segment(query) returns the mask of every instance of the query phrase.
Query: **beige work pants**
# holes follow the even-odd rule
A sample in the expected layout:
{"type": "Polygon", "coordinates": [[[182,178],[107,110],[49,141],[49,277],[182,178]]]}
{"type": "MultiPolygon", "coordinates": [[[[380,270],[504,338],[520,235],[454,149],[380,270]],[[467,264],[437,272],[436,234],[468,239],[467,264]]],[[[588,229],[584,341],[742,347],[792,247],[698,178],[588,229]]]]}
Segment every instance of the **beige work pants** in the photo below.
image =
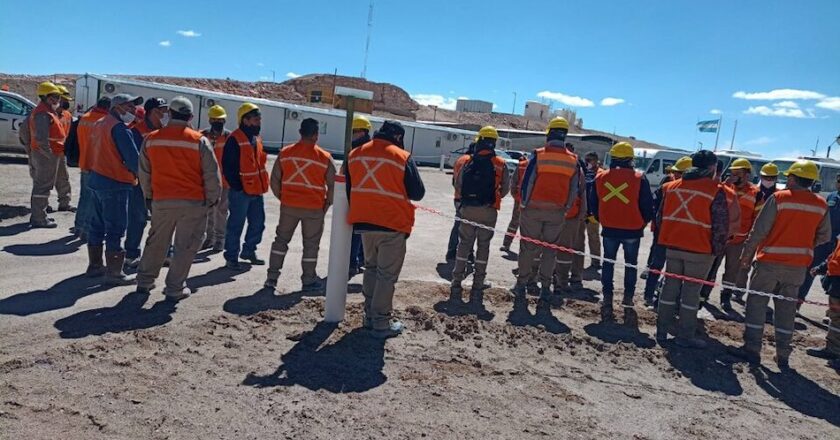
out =
{"type": "Polygon", "coordinates": [[[43,224],[47,222],[47,207],[51,191],[55,185],[60,162],[62,157],[54,154],[50,150],[36,149],[31,151],[29,156],[31,177],[33,181],[33,186],[31,194],[31,212],[30,223],[35,224],[43,224]]]}
{"type": "Polygon", "coordinates": [[[62,155],[58,156],[58,163],[55,181],[55,186],[58,196],[58,205],[59,209],[69,207],[71,202],[71,187],[67,165],[66,156],[62,155]]]}
{"type": "MultiPolygon", "coordinates": [[[[459,242],[456,255],[456,260],[452,276],[453,284],[462,282],[465,276],[467,261],[477,239],[477,246],[474,265],[473,287],[478,287],[483,285],[485,281],[491,241],[495,231],[481,228],[468,224],[462,221],[459,227],[459,242]]],[[[493,206],[471,206],[461,205],[461,218],[494,228],[497,220],[498,212],[493,206]]]]}
{"type": "Polygon", "coordinates": [[[276,228],[276,236],[271,248],[268,271],[268,277],[276,280],[280,275],[288,249],[288,245],[293,237],[299,223],[301,225],[303,246],[302,267],[302,275],[301,280],[304,285],[318,281],[316,270],[319,248],[324,226],[325,212],[321,209],[307,209],[285,206],[281,205],[279,222],[276,228]]]}
{"type": "Polygon", "coordinates": [[[365,270],[363,280],[363,287],[365,319],[375,329],[379,330],[388,329],[393,312],[393,297],[396,283],[399,277],[405,258],[407,237],[405,233],[389,231],[361,231],[365,260],[365,270]]]}
{"type": "MultiPolygon", "coordinates": [[[[584,257],[580,255],[562,252],[558,251],[556,256],[555,279],[556,285],[565,286],[570,282],[581,282],[584,262],[584,257]]],[[[567,219],[560,236],[560,246],[573,249],[579,251],[585,251],[585,227],[583,219],[567,219]]]]}
{"type": "Polygon", "coordinates": [[[228,188],[223,188],[219,202],[211,209],[208,215],[207,229],[206,234],[206,239],[212,243],[224,243],[228,210],[228,188]]]}
{"type": "MultiPolygon", "coordinates": [[[[658,304],[658,310],[657,327],[666,330],[671,326],[676,314],[677,298],[680,297],[679,322],[678,337],[693,338],[695,334],[700,297],[701,284],[694,282],[683,281],[672,277],[667,277],[658,304]]],[[[666,272],[690,277],[705,280],[710,270],[714,260],[714,256],[709,254],[702,254],[671,249],[666,250],[666,272]]]]}
{"type": "MultiPolygon", "coordinates": [[[[585,228],[589,249],[589,253],[595,256],[601,256],[601,246],[600,227],[599,223],[593,221],[585,224],[585,228]]],[[[592,265],[599,266],[601,265],[601,261],[594,258],[591,262],[592,265]]]]}
{"type": "MultiPolygon", "coordinates": [[[[525,208],[521,212],[520,227],[522,236],[535,239],[552,244],[558,244],[565,221],[565,209],[546,210],[525,208]]],[[[524,240],[520,242],[520,250],[518,264],[519,273],[517,283],[524,284],[533,281],[531,271],[536,258],[540,259],[538,276],[542,287],[548,287],[552,281],[556,260],[557,251],[550,248],[542,247],[524,240]]]]}
{"type": "MultiPolygon", "coordinates": [[[[519,200],[515,200],[510,222],[506,231],[510,234],[515,234],[519,230],[520,222],[520,213],[521,213],[519,200]]],[[[509,249],[513,241],[513,235],[505,235],[503,242],[503,246],[509,249]]]]}
{"type": "MultiPolygon", "coordinates": [[[[755,261],[753,272],[748,289],[762,292],[778,294],[788,298],[798,299],[798,290],[804,280],[807,268],[755,261]]],[[[763,333],[766,316],[766,311],[770,298],[766,296],[750,293],[746,302],[744,340],[745,347],[749,352],[760,353],[762,345],[763,333]]],[[[791,354],[791,341],[793,336],[797,301],[774,299],[774,320],[776,352],[779,357],[786,358],[791,354]]]]}

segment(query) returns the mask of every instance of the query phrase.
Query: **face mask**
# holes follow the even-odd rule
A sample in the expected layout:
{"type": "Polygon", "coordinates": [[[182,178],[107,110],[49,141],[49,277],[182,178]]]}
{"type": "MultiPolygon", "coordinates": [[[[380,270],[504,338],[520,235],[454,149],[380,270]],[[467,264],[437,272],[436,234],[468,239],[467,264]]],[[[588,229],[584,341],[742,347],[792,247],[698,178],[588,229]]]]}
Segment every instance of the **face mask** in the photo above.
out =
{"type": "Polygon", "coordinates": [[[763,179],[761,181],[761,186],[765,188],[770,188],[775,186],[775,183],[776,182],[763,179]]]}
{"type": "Polygon", "coordinates": [[[130,112],[127,112],[120,115],[120,119],[126,124],[130,124],[130,123],[134,122],[135,118],[134,114],[130,112]]]}
{"type": "Polygon", "coordinates": [[[165,127],[169,124],[170,120],[170,116],[167,112],[167,114],[164,114],[160,119],[160,121],[161,127],[165,127]]]}
{"type": "Polygon", "coordinates": [[[70,103],[68,102],[62,102],[60,105],[61,108],[65,110],[68,110],[70,107],[70,103]]]}
{"type": "Polygon", "coordinates": [[[260,131],[260,126],[243,126],[243,130],[246,134],[250,135],[255,136],[259,135],[260,131]]]}
{"type": "Polygon", "coordinates": [[[224,128],[224,122],[212,122],[211,125],[211,130],[215,132],[222,132],[224,128]]]}

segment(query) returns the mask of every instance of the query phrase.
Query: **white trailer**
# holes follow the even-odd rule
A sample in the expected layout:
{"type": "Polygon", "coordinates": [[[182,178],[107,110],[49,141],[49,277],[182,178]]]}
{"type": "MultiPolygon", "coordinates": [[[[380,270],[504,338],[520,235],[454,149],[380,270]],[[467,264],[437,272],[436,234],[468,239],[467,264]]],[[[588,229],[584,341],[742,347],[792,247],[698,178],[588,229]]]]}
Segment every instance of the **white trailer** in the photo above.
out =
{"type": "MultiPolygon", "coordinates": [[[[146,98],[159,97],[169,100],[176,96],[181,95],[191,100],[196,110],[193,124],[197,129],[208,126],[206,113],[209,107],[218,104],[224,107],[228,114],[226,128],[232,130],[237,128],[236,111],[243,102],[252,102],[260,106],[263,121],[261,134],[267,150],[275,153],[283,146],[296,142],[299,138],[298,132],[300,121],[306,118],[313,118],[319,121],[321,131],[318,143],[339,158],[343,156],[345,120],[346,112],[342,110],[328,109],[235,95],[187,87],[94,74],[85,74],[76,80],[76,102],[81,111],[93,106],[100,97],[128,93],[146,98]]],[[[472,131],[440,127],[401,120],[406,130],[404,145],[418,164],[438,166],[442,156],[448,156],[453,151],[467,146],[477,133],[472,131]]],[[[383,117],[369,116],[375,130],[385,121],[383,117]]]]}

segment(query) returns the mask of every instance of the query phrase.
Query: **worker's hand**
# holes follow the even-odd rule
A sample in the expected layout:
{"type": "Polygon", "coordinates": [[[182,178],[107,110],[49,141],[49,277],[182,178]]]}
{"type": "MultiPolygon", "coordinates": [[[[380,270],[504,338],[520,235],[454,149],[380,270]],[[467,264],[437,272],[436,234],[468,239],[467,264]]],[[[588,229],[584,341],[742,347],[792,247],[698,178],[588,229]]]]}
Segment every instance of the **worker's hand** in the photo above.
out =
{"type": "Polygon", "coordinates": [[[595,215],[589,215],[586,219],[586,223],[589,224],[597,224],[599,223],[597,219],[593,216],[595,215]]]}
{"type": "Polygon", "coordinates": [[[812,267],[809,271],[811,277],[815,277],[819,274],[818,273],[817,267],[812,267]]]}

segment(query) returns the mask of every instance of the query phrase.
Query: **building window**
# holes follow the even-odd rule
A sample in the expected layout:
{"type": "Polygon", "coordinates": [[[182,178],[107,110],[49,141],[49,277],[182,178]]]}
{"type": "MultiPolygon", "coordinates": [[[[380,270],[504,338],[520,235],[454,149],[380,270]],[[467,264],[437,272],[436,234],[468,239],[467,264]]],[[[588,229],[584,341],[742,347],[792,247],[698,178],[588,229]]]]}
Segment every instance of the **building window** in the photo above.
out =
{"type": "Polygon", "coordinates": [[[312,90],[310,93],[310,98],[309,102],[312,103],[321,103],[322,101],[322,92],[319,90],[312,90]]]}
{"type": "Polygon", "coordinates": [[[435,147],[437,148],[441,148],[442,140],[440,137],[438,137],[435,143],[435,147]]]}
{"type": "Polygon", "coordinates": [[[323,122],[319,124],[320,126],[320,134],[325,135],[327,132],[327,122],[323,122]]]}

